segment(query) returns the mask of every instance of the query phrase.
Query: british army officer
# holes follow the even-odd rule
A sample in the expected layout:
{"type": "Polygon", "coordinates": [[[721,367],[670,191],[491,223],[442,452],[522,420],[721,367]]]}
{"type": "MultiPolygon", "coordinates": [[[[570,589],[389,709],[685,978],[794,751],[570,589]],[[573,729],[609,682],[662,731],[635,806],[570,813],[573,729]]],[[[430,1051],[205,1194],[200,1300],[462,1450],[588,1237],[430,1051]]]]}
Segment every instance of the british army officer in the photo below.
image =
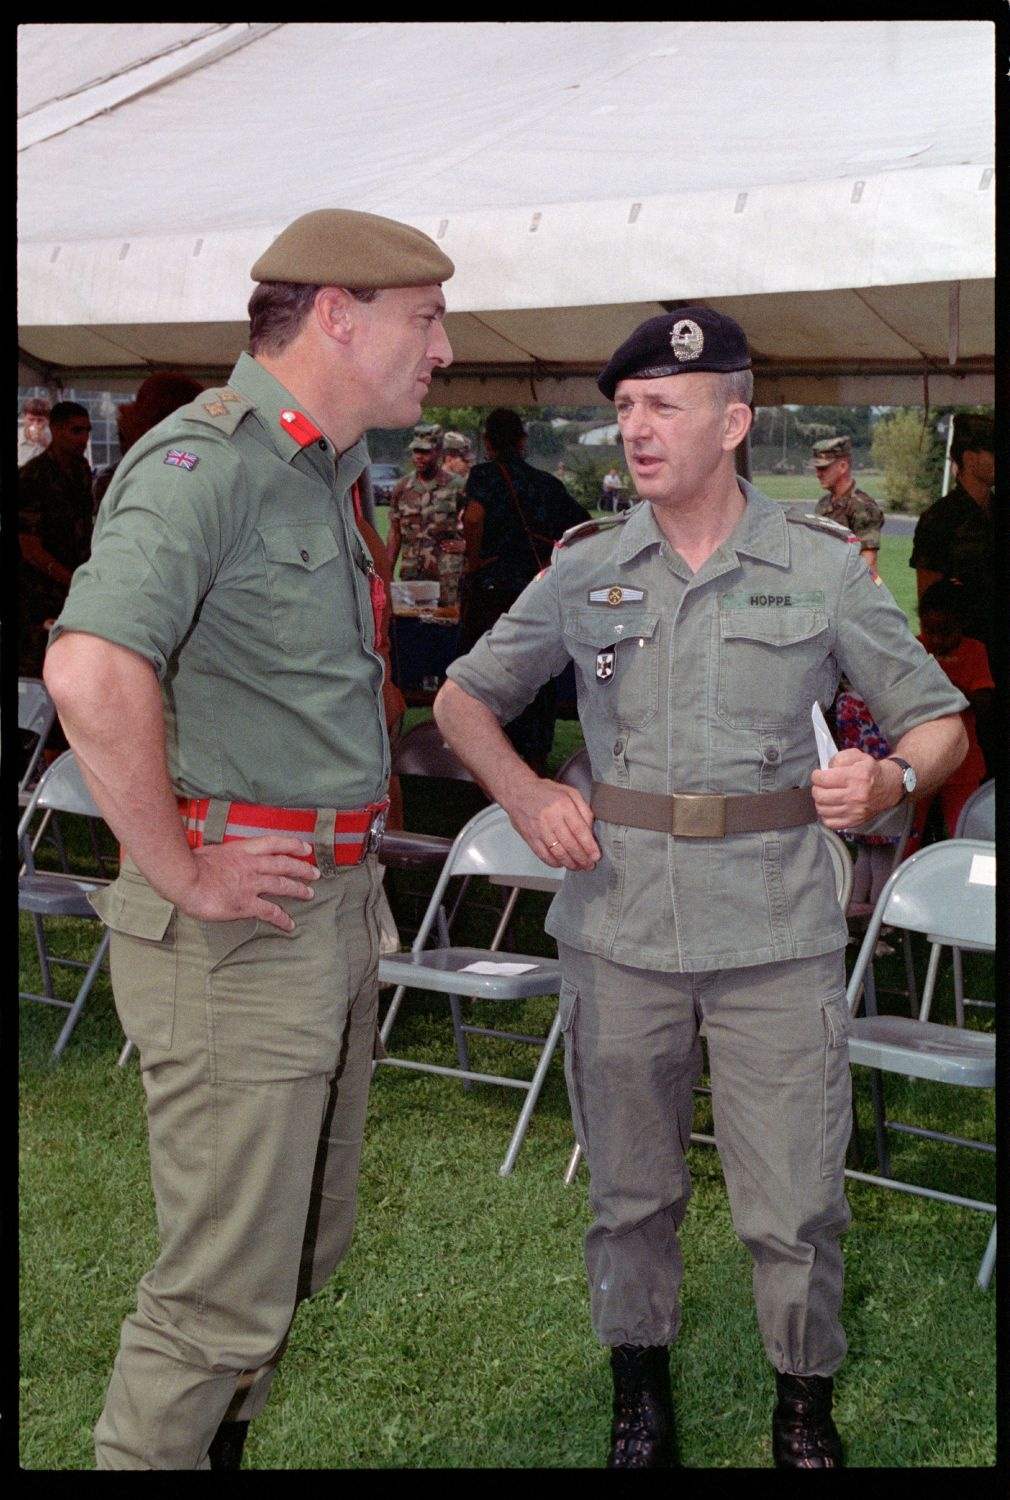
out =
{"type": "Polygon", "coordinates": [[[121,875],[95,902],[112,931],[111,960],[117,1010],[141,1057],[161,1251],[126,1322],[95,1444],[100,1469],[238,1468],[248,1420],[262,1409],[299,1300],[322,1287],[350,1243],[377,1010],[377,846],[390,768],[376,635],[383,600],[369,554],[355,525],[350,489],[368,460],[362,437],[368,426],[403,427],[416,422],[434,370],[450,363],[441,287],[454,266],[429,238],[411,227],[370,214],[321,209],[286,228],[253,267],[250,342],[223,389],[206,392],[146,434],[124,458],[102,505],[90,562],[79,570],[47,655],[45,677],[92,794],[125,851],[121,875]]]}

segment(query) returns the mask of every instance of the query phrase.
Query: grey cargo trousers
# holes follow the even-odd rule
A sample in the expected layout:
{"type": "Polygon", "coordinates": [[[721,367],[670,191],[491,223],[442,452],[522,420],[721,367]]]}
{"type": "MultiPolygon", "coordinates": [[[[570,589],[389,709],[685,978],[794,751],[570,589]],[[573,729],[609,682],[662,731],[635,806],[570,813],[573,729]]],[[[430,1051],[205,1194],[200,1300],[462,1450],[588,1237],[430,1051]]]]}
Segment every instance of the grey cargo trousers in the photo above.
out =
{"type": "Polygon", "coordinates": [[[590,1203],[596,1217],[584,1240],[593,1327],[603,1344],[667,1345],[679,1331],[683,1262],[677,1233],[691,1192],[686,1156],[692,1124],[692,1088],[702,1068],[701,1034],[707,1041],[715,1132],[736,1231],[752,1256],[756,1311],[767,1357],[779,1372],[832,1375],[847,1348],[839,1319],[844,1269],[839,1240],[850,1219],[844,1192],[844,1160],[851,1124],[851,1083],[847,1044],[849,1027],[842,953],[714,972],[687,974],[638,970],[562,945],[565,1066],[576,1133],[590,1170],[590,1203]]]}

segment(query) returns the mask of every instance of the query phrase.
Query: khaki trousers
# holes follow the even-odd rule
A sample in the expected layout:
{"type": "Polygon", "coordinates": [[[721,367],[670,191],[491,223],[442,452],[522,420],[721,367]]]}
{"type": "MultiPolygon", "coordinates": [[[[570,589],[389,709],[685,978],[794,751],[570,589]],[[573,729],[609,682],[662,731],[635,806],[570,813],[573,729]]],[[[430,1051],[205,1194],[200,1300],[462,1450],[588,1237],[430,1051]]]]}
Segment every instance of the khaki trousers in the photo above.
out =
{"type": "Polygon", "coordinates": [[[291,935],[256,920],[202,924],[164,903],[128,862],[102,912],[114,929],[110,947],[113,986],[124,1031],[139,1049],[147,1105],[152,1177],[161,1243],[157,1263],[139,1284],[136,1310],[124,1322],[118,1356],[95,1438],[99,1469],[207,1469],[207,1450],[221,1420],[253,1418],[263,1406],[299,1300],[319,1290],[348,1248],[353,1228],[361,1144],[377,1023],[377,861],[371,859],[315,882],[312,901],[283,901],[298,925],[291,935]]]}
{"type": "Polygon", "coordinates": [[[735,1228],[751,1255],[758,1322],[768,1358],[779,1372],[830,1375],[840,1365],[847,1347],[839,1319],[844,1277],[839,1238],[850,1218],[844,1194],[844,1160],[851,1124],[851,1092],[842,953],[713,973],[679,974],[631,969],[564,946],[561,1008],[566,1041],[566,1072],[575,1128],[590,1171],[590,1202],[596,1217],[584,1240],[594,1330],[604,1344],[667,1345],[679,1331],[683,1263],[678,1235],[691,1191],[686,1157],[692,1121],[692,1088],[703,1066],[699,1034],[707,1039],[715,1130],[735,1228]]]}

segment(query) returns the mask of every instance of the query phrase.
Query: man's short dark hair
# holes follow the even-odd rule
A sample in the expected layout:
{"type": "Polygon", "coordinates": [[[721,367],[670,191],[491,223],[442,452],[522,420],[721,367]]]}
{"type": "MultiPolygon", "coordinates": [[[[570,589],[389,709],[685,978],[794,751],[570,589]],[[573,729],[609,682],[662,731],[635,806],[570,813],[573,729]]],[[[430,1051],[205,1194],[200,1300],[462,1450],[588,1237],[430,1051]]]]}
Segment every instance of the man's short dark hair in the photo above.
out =
{"type": "Polygon", "coordinates": [[[484,427],[485,440],[498,453],[516,453],[526,432],[522,420],[514,410],[500,408],[492,411],[486,420],[484,427]]]}
{"type": "MultiPolygon", "coordinates": [[[[250,323],[249,346],[254,356],[260,353],[277,354],[290,344],[300,331],[321,287],[317,285],[282,282],[261,282],[253,293],[248,304],[250,323]]],[[[378,294],[377,288],[346,288],[351,296],[362,302],[372,302],[378,294]]]]}
{"type": "Polygon", "coordinates": [[[90,422],[90,416],[86,408],[78,403],[70,401],[62,401],[53,406],[49,416],[49,424],[51,428],[66,424],[72,421],[83,417],[90,422]]]}

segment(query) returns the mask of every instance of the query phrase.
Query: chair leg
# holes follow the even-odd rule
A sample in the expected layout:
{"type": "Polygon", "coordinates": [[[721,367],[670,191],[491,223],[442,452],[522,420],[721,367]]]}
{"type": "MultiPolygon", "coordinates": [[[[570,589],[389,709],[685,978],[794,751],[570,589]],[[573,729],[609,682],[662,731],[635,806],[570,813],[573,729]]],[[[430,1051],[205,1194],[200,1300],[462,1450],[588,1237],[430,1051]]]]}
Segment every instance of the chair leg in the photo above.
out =
{"type": "Polygon", "coordinates": [[[52,1054],[54,1060],[59,1059],[77,1022],[108,948],[112,930],[105,928],[101,941],[88,969],[63,1027],[58,1038],[52,1054]]]}
{"type": "Polygon", "coordinates": [[[994,1222],[977,1278],[977,1283],[983,1290],[988,1287],[995,1266],[997,1226],[994,1222]]]}
{"type": "Polygon", "coordinates": [[[117,1066],[122,1067],[125,1065],[135,1048],[133,1041],[127,1040],[124,1045],[117,1061],[117,1066]]]}
{"type": "Polygon", "coordinates": [[[941,944],[933,943],[931,947],[918,1017],[919,1022],[924,1022],[928,1020],[937,976],[941,951],[941,944]]]}
{"type": "Polygon", "coordinates": [[[871,1089],[873,1105],[878,1164],[878,1169],[882,1176],[890,1177],[891,1173],[885,1126],[885,1115],[881,1072],[876,1069],[871,1069],[871,1089]]]}
{"type": "MultiPolygon", "coordinates": [[[[460,1066],[465,1071],[470,1071],[470,1063],[466,1035],[464,1031],[460,1001],[458,996],[450,993],[449,1000],[460,1066]]],[[[472,1079],[466,1077],[463,1082],[465,1092],[472,1091],[473,1085],[472,1079]]]]}
{"type": "Polygon", "coordinates": [[[956,945],[952,950],[953,978],[955,1010],[955,1022],[956,1026],[963,1028],[965,1023],[964,1010],[964,990],[962,952],[956,945]]]}
{"type": "Polygon", "coordinates": [[[523,1142],[531,1115],[536,1104],[549,1066],[561,1035],[561,1015],[558,1009],[547,1037],[507,1152],[502,1165],[499,1169],[499,1175],[506,1176],[511,1174],[520,1148],[523,1142]]]}
{"type": "Polygon", "coordinates": [[[911,1017],[915,1018],[917,1011],[917,988],[910,933],[907,929],[902,932],[902,940],[906,977],[909,999],[911,1017]]]}
{"type": "Polygon", "coordinates": [[[42,917],[35,911],[32,916],[44,994],[52,1000],[54,993],[51,969],[48,958],[48,951],[44,931],[42,917]]]}

